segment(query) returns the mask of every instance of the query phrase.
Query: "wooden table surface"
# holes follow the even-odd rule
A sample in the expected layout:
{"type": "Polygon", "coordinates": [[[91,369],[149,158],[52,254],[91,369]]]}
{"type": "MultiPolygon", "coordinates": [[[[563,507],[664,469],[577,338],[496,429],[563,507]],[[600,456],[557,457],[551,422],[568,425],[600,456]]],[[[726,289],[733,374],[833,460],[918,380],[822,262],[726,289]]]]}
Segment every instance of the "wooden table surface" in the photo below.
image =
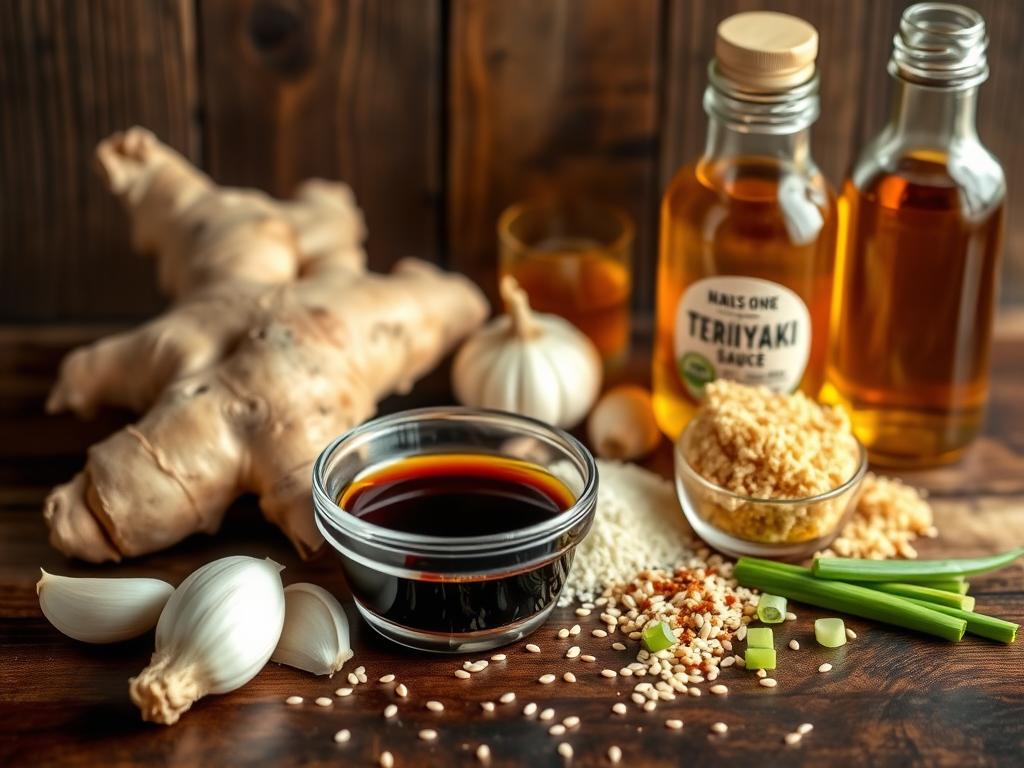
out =
{"type": "MultiPolygon", "coordinates": [[[[147,665],[152,635],[126,644],[92,647],[65,639],[40,616],[34,588],[40,566],[61,574],[152,575],[177,583],[198,565],[227,554],[267,555],[286,565],[285,582],[312,580],[348,599],[338,567],[329,559],[303,564],[273,527],[262,521],[251,499],[238,503],[217,537],[198,536],[169,551],[114,567],[98,568],[68,561],[48,547],[39,508],[48,488],[78,468],[85,445],[120,423],[116,414],[88,423],[41,416],[41,401],[59,355],[80,333],[0,332],[0,468],[0,765],[124,765],[142,763],[180,766],[374,764],[382,748],[394,752],[397,766],[475,765],[475,746],[488,743],[495,765],[560,766],[556,745],[567,740],[575,750],[573,765],[605,765],[608,745],[620,745],[626,766],[729,765],[1021,765],[1024,753],[1024,641],[1008,647],[969,637],[956,646],[854,619],[848,622],[859,638],[838,650],[825,650],[812,641],[812,622],[821,612],[795,606],[799,619],[776,630],[780,649],[794,636],[801,641],[801,651],[782,650],[776,690],[761,688],[752,674],[733,668],[722,673],[729,695],[676,699],[647,714],[630,705],[626,716],[612,715],[611,704],[629,697],[630,679],[603,679],[598,670],[631,662],[634,653],[611,650],[611,640],[591,637],[594,620],[584,618],[580,645],[599,659],[594,665],[561,657],[570,643],[556,638],[556,629],[578,621],[569,608],[560,610],[531,638],[544,652],[528,655],[520,642],[504,650],[509,658],[464,682],[451,675],[465,657],[425,656],[390,646],[362,624],[348,601],[357,665],[365,665],[371,682],[329,707],[284,705],[286,695],[327,696],[343,682],[316,678],[272,664],[239,692],[203,699],[172,728],[143,723],[127,696],[127,679],[147,665]],[[583,719],[581,726],[560,739],[548,735],[546,726],[520,713],[528,700],[583,719]],[[406,702],[375,680],[390,672],[411,689],[406,702]],[[783,736],[804,721],[816,726],[799,746],[785,747],[783,736]],[[575,670],[580,682],[538,685],[539,674],[575,670]],[[514,690],[517,702],[484,714],[478,703],[514,690]],[[431,745],[417,739],[423,727],[437,728],[440,738],[431,745]],[[336,746],[331,736],[342,727],[352,730],[352,742],[336,746]],[[423,708],[427,699],[443,700],[446,711],[436,715],[423,708]],[[392,700],[399,704],[399,716],[386,722],[381,711],[392,700]],[[730,725],[726,736],[710,735],[709,725],[720,720],[730,725]],[[681,732],[668,731],[663,723],[670,717],[685,721],[681,732]],[[835,666],[829,675],[815,671],[825,659],[835,666]]],[[[931,490],[941,537],[920,547],[924,556],[979,554],[1024,544],[1024,335],[1003,336],[995,348],[992,403],[985,434],[958,465],[911,477],[931,490]]],[[[1024,623],[1024,565],[973,581],[979,610],[1024,623]]],[[[446,398],[442,373],[419,387],[419,399],[446,398]]],[[[390,410],[409,402],[395,399],[385,404],[390,410]]]]}

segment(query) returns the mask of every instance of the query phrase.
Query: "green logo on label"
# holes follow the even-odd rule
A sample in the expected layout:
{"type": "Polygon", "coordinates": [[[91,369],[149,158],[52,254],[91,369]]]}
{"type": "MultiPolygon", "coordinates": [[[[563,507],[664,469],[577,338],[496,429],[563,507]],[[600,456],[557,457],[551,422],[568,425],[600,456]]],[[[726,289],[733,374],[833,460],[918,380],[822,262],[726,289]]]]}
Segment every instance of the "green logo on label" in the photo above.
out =
{"type": "Polygon", "coordinates": [[[714,367],[708,359],[698,353],[690,352],[683,355],[678,361],[678,368],[681,379],[690,395],[697,401],[703,398],[705,386],[716,379],[716,372],[714,367]]]}

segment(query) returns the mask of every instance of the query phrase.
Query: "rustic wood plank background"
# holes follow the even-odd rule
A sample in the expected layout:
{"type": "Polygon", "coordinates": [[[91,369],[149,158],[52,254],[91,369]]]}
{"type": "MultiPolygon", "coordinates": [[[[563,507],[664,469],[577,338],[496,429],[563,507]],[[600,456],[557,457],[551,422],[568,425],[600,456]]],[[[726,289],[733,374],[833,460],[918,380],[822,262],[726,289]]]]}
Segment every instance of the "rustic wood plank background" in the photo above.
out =
{"type": "MultiPolygon", "coordinates": [[[[700,150],[706,130],[701,98],[716,22],[735,11],[762,8],[792,12],[814,22],[821,35],[823,113],[814,133],[814,154],[832,182],[838,184],[857,148],[883,125],[892,89],[885,67],[898,17],[907,0],[464,0],[10,0],[0,6],[0,324],[124,322],[152,314],[160,305],[149,264],[129,253],[123,216],[91,172],[91,150],[100,137],[134,123],[148,126],[223,182],[255,185],[281,195],[312,174],[351,182],[368,217],[372,266],[383,268],[412,253],[466,271],[489,288],[494,270],[494,222],[502,207],[527,195],[582,190],[626,206],[637,222],[636,307],[642,312],[651,306],[659,193],[677,167],[700,150]]],[[[1010,187],[1003,288],[1003,305],[1024,302],[1024,194],[1024,148],[1019,140],[1024,104],[1017,93],[1024,62],[1024,2],[969,0],[989,21],[992,78],[982,89],[979,124],[983,139],[1005,165],[1010,187]]]]}

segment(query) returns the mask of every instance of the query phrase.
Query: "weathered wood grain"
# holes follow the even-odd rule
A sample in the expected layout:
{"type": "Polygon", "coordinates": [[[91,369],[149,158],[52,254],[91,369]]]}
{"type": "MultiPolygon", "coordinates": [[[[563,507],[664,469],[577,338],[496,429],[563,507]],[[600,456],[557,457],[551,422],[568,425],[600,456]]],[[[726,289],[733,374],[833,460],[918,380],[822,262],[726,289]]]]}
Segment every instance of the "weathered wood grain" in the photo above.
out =
{"type": "Polygon", "coordinates": [[[653,0],[533,0],[514,3],[456,0],[452,3],[448,56],[450,72],[448,111],[448,188],[447,211],[450,266],[476,277],[493,296],[495,289],[497,216],[505,206],[526,198],[562,195],[591,197],[624,206],[638,226],[634,294],[636,306],[649,306],[651,298],[654,212],[656,208],[656,131],[659,4],[653,0]]]}
{"type": "Polygon", "coordinates": [[[440,3],[417,0],[287,2],[283,0],[226,0],[200,4],[205,161],[207,169],[222,183],[253,185],[279,195],[288,195],[300,181],[313,176],[344,180],[352,186],[368,221],[370,266],[382,270],[404,255],[437,258],[440,214],[441,48],[440,3]]]}
{"type": "Polygon", "coordinates": [[[197,102],[192,5],[190,0],[135,2],[128,0],[14,0],[0,4],[0,321],[90,321],[132,318],[151,313],[159,306],[151,264],[129,252],[126,221],[115,200],[105,193],[92,167],[92,152],[97,141],[110,133],[135,124],[145,125],[194,160],[199,154],[195,117],[197,102]]]}

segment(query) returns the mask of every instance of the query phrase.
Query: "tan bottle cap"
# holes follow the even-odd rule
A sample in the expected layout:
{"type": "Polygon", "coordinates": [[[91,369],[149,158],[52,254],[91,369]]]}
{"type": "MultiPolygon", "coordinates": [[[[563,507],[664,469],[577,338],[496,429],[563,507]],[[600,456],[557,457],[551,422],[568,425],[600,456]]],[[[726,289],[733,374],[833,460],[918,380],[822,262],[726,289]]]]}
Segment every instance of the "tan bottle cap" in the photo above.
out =
{"type": "Polygon", "coordinates": [[[818,34],[813,26],[800,18],[776,12],[758,11],[736,14],[722,21],[717,28],[715,52],[719,73],[743,87],[755,91],[784,89],[804,83],[813,76],[818,46],[818,34]]]}

